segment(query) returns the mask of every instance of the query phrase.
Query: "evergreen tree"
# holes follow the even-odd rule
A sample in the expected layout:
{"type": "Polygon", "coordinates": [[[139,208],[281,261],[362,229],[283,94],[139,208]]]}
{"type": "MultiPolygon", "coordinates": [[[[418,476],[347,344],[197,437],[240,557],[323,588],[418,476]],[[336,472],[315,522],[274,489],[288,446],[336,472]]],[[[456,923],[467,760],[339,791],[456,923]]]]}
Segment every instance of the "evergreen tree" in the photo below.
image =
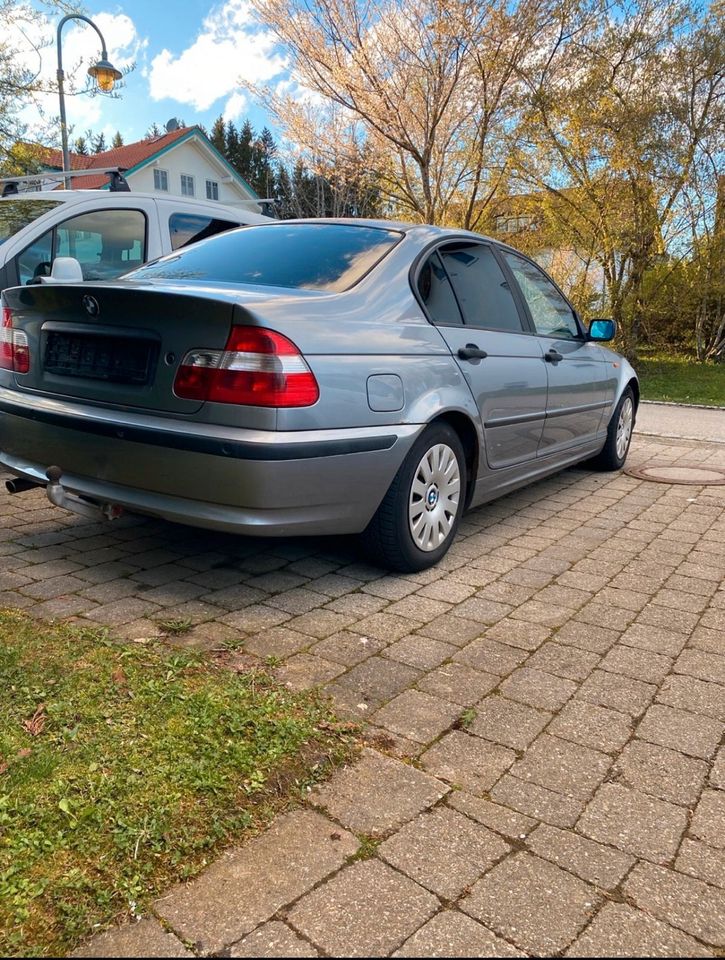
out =
{"type": "Polygon", "coordinates": [[[253,129],[248,118],[243,125],[240,133],[239,142],[237,166],[238,171],[243,178],[251,185],[254,178],[253,145],[255,137],[253,129]]]}
{"type": "Polygon", "coordinates": [[[225,124],[221,114],[214,122],[209,138],[214,147],[227,159],[225,124]]]}
{"type": "Polygon", "coordinates": [[[107,148],[105,140],[105,136],[102,131],[101,133],[92,137],[91,142],[91,149],[94,154],[98,154],[106,151],[107,148]]]}
{"type": "Polygon", "coordinates": [[[156,123],[154,122],[148,130],[146,135],[146,139],[152,139],[158,137],[162,135],[162,131],[156,123]]]}
{"type": "Polygon", "coordinates": [[[112,140],[112,148],[116,149],[122,147],[124,144],[123,138],[120,131],[116,131],[112,140]]]}
{"type": "Polygon", "coordinates": [[[227,121],[225,132],[225,156],[229,163],[239,172],[239,134],[233,121],[227,121]]]}
{"type": "Polygon", "coordinates": [[[85,156],[89,155],[88,142],[85,137],[81,135],[73,141],[73,152],[81,156],[85,156]]]}

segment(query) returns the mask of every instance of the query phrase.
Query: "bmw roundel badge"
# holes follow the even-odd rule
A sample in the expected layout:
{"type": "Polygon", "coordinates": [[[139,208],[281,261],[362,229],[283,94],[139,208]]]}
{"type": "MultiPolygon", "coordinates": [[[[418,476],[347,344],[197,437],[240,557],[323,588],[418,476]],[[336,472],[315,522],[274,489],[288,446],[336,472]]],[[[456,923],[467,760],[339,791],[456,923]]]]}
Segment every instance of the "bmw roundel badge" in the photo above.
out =
{"type": "Polygon", "coordinates": [[[89,295],[85,295],[82,300],[82,304],[88,314],[92,317],[96,317],[99,315],[100,309],[98,301],[93,297],[89,295]]]}

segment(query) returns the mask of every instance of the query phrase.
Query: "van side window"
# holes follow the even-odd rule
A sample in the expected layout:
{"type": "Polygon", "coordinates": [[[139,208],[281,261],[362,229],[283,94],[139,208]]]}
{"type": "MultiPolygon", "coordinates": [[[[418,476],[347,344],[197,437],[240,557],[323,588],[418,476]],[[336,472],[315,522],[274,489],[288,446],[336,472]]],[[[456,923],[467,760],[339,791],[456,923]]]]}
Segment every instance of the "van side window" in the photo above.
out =
{"type": "Polygon", "coordinates": [[[28,246],[16,259],[20,284],[26,284],[36,277],[50,274],[53,260],[58,256],[73,257],[79,261],[85,280],[102,280],[113,279],[143,264],[146,258],[146,216],[139,210],[107,209],[78,215],[61,223],[28,246]]]}
{"type": "Polygon", "coordinates": [[[419,295],[433,323],[444,325],[462,325],[462,319],[458,305],[449,280],[438,253],[434,253],[426,260],[419,273],[417,284],[419,295]]]}
{"type": "Polygon", "coordinates": [[[457,242],[445,245],[441,250],[441,259],[450,278],[462,311],[466,325],[485,329],[523,333],[523,327],[516,304],[507,279],[490,247],[486,244],[457,242]]]}
{"type": "Polygon", "coordinates": [[[240,226],[240,222],[234,222],[221,219],[208,215],[181,213],[172,213],[169,219],[169,226],[172,250],[176,250],[190,244],[240,226]]]}

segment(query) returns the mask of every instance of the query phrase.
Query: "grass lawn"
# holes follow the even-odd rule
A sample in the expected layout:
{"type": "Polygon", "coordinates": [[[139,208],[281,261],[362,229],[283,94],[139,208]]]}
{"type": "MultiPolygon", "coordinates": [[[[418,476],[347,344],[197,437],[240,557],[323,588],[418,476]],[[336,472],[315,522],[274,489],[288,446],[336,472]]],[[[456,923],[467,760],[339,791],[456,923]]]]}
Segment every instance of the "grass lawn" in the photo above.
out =
{"type": "Polygon", "coordinates": [[[197,657],[143,646],[123,646],[109,641],[101,631],[81,631],[70,626],[43,626],[19,614],[0,610],[0,956],[61,956],[94,930],[146,908],[155,895],[176,880],[194,875],[212,858],[218,848],[264,826],[276,812],[302,796],[306,788],[354,749],[350,725],[337,723],[325,704],[313,695],[292,693],[260,673],[236,674],[197,657]]]}
{"type": "Polygon", "coordinates": [[[680,355],[651,354],[643,353],[635,364],[635,368],[640,378],[643,399],[711,405],[725,406],[725,364],[697,363],[688,357],[680,355]]]}

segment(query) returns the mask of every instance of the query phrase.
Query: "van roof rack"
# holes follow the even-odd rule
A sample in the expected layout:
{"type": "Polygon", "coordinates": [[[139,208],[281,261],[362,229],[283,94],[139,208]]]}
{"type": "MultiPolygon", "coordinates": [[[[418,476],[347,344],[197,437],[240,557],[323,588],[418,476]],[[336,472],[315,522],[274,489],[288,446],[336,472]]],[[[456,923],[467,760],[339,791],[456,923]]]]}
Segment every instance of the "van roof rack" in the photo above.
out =
{"type": "Polygon", "coordinates": [[[20,195],[20,185],[27,185],[23,193],[42,192],[42,183],[50,181],[63,182],[69,176],[75,178],[106,174],[109,178],[109,190],[113,192],[130,192],[130,186],[123,175],[128,168],[115,166],[116,167],[102,167],[82,170],[62,171],[41,171],[35,174],[29,175],[0,178],[0,185],[2,185],[2,197],[20,195]]]}

